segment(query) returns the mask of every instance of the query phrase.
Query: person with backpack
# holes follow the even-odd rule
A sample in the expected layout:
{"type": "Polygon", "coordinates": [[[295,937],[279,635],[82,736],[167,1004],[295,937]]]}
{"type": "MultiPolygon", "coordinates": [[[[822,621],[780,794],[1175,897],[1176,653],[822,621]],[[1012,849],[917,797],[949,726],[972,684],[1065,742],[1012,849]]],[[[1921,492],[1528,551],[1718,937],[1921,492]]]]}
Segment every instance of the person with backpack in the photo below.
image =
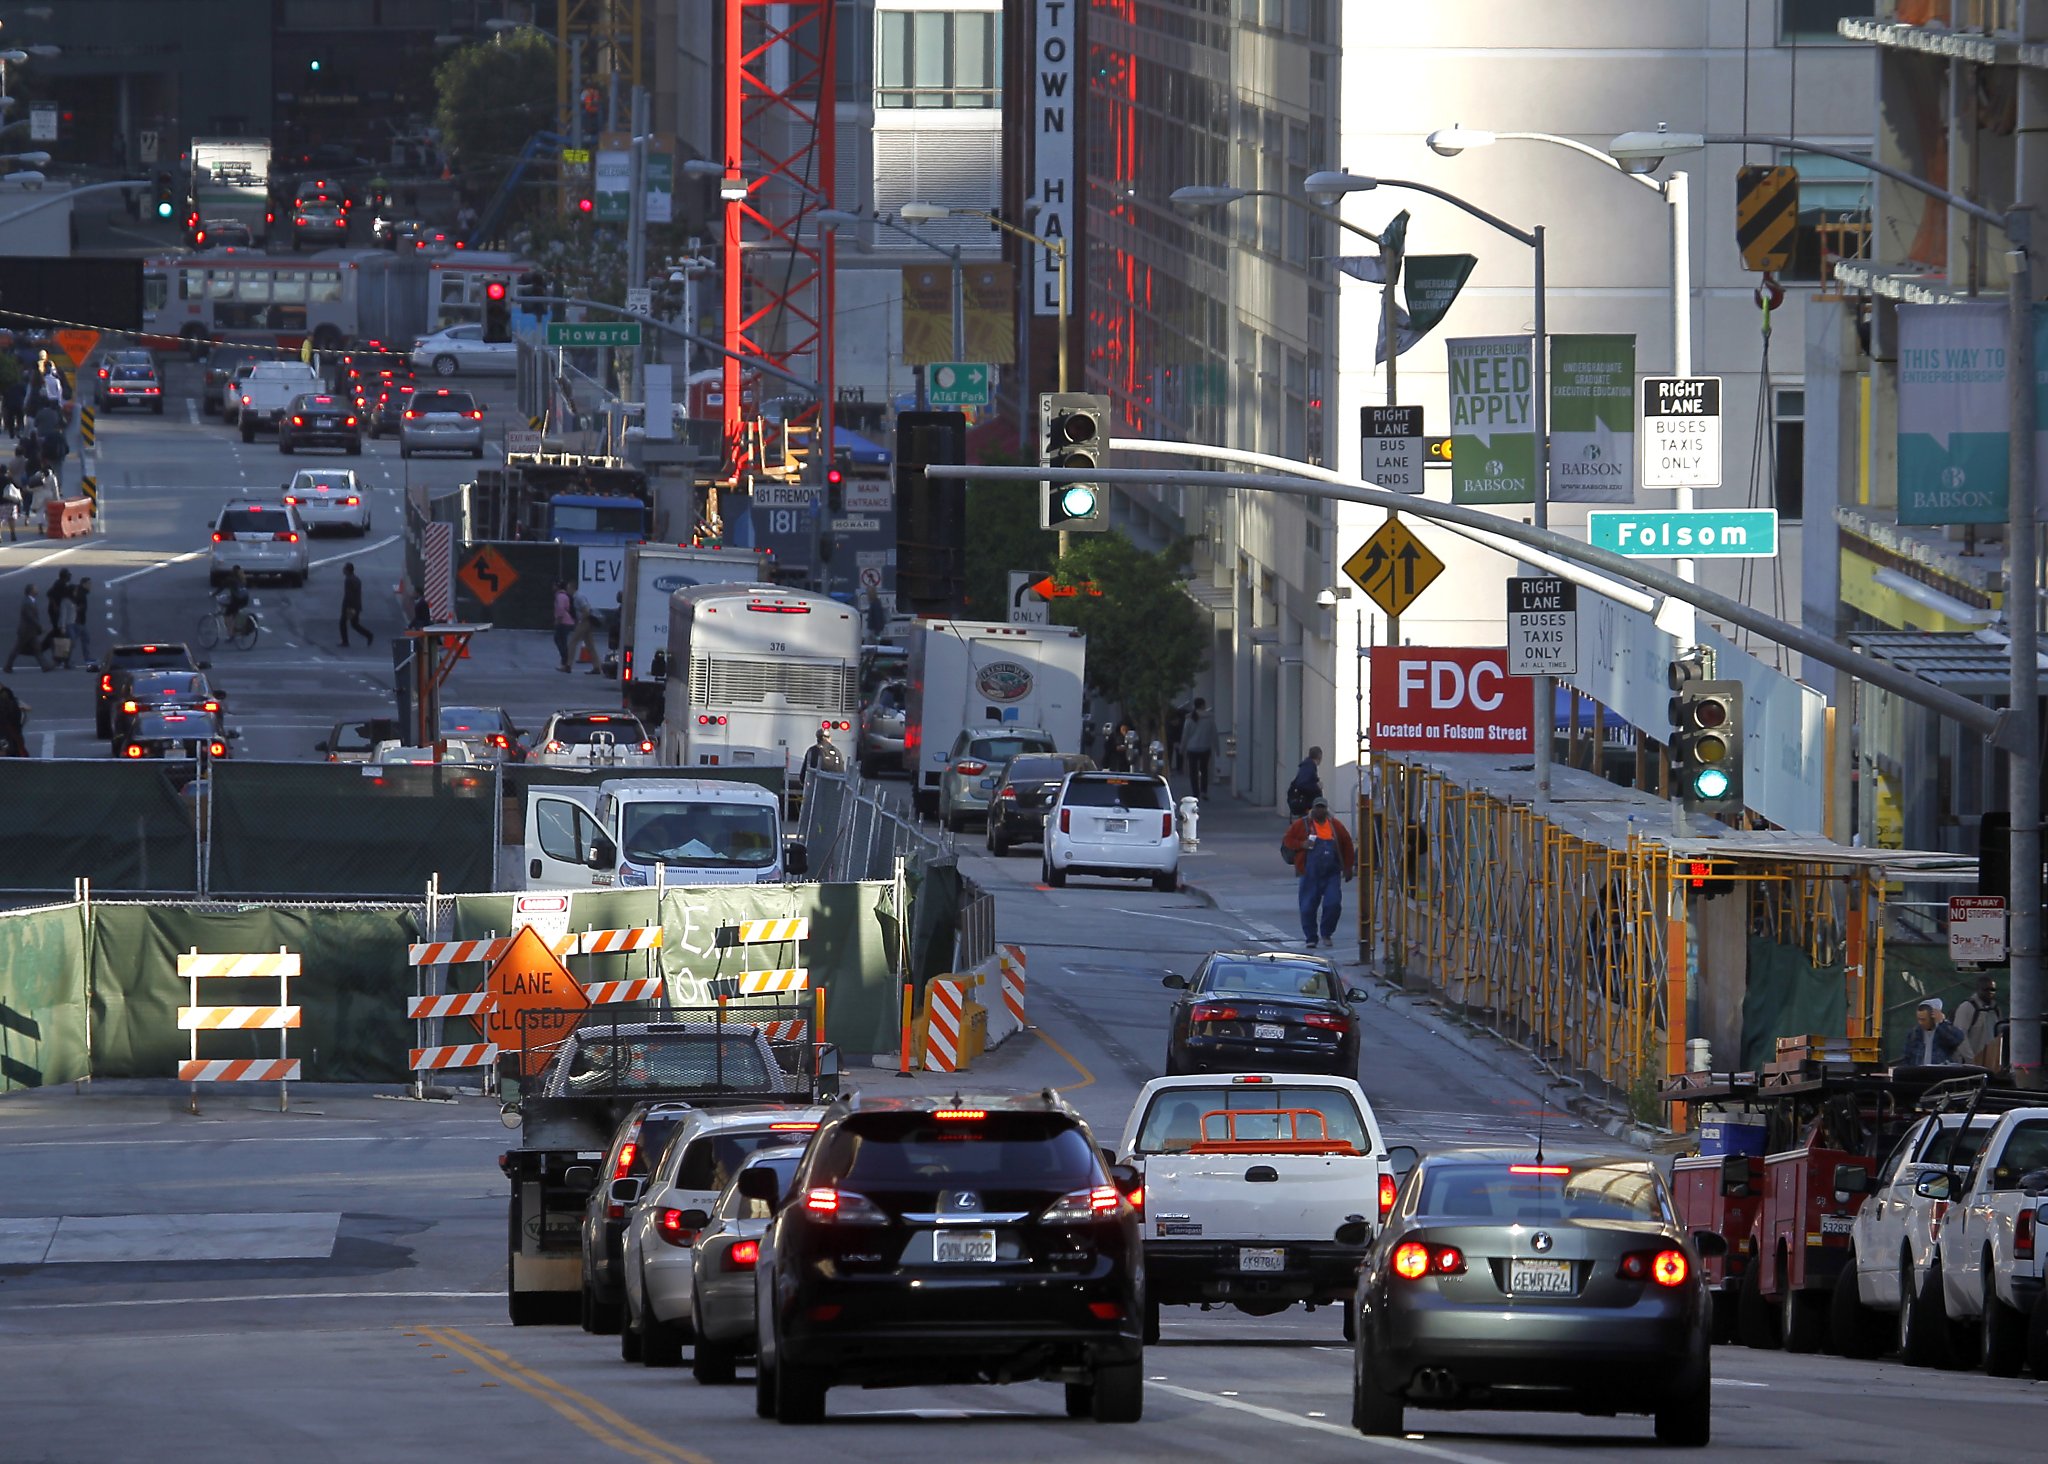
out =
{"type": "Polygon", "coordinates": [[[1303,816],[1293,821],[1282,841],[1282,854],[1296,871],[1298,882],[1298,908],[1307,947],[1334,947],[1334,933],[1342,913],[1342,884],[1356,877],[1357,867],[1356,851],[1349,831],[1331,814],[1327,800],[1317,793],[1303,816]]]}
{"type": "Polygon", "coordinates": [[[25,493],[5,465],[0,465],[0,523],[4,521],[9,541],[19,541],[18,525],[25,512],[25,493]]]}
{"type": "Polygon", "coordinates": [[[1317,800],[1322,798],[1324,791],[1320,782],[1319,767],[1323,757],[1323,749],[1312,745],[1286,790],[1286,802],[1290,817],[1298,819],[1304,816],[1317,800]]]}

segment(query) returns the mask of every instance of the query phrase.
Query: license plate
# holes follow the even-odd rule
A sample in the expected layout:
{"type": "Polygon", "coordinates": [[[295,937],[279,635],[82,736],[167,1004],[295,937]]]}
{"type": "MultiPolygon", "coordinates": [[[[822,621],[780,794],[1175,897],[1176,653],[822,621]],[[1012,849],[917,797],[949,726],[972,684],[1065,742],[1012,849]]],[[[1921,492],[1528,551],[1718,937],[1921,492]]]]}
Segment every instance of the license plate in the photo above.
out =
{"type": "Polygon", "coordinates": [[[1256,1041],[1280,1041],[1285,1039],[1285,1027],[1280,1024],[1268,1024],[1260,1023],[1253,1026],[1253,1036],[1256,1041]]]}
{"type": "Polygon", "coordinates": [[[1847,1235],[1853,1233],[1854,1217],[1848,1214],[1826,1214],[1820,1218],[1820,1232],[1824,1235],[1847,1235]]]}
{"type": "Polygon", "coordinates": [[[1286,1265],[1286,1253],[1284,1248],[1239,1248],[1239,1269],[1244,1272],[1283,1272],[1286,1265]]]}
{"type": "Polygon", "coordinates": [[[1104,826],[1108,832],[1117,833],[1127,833],[1129,829],[1129,819],[1109,819],[1104,821],[1104,826]]]}
{"type": "Polygon", "coordinates": [[[1571,1295],[1573,1288],[1570,1262],[1565,1261],[1536,1260],[1513,1260],[1510,1264],[1510,1291],[1519,1294],[1571,1295]]]}
{"type": "Polygon", "coordinates": [[[978,1230],[945,1230],[934,1233],[934,1260],[940,1263],[992,1263],[996,1258],[996,1232],[991,1229],[978,1230]]]}

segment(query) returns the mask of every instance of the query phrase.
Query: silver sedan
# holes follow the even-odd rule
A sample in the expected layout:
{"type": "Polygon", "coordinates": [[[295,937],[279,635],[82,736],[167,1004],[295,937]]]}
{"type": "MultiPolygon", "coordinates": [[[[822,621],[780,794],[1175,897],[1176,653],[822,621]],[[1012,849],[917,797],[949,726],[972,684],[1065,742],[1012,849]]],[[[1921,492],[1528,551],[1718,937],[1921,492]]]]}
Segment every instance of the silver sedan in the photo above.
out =
{"type": "Polygon", "coordinates": [[[731,1384],[738,1359],[755,1351],[755,1269],[761,1241],[775,1208],[771,1200],[742,1193],[743,1187],[760,1191],[772,1186],[775,1195],[785,1195],[805,1151],[801,1146],[760,1149],[750,1156],[720,1196],[709,1227],[700,1233],[692,1252],[692,1314],[696,1331],[692,1372],[700,1384],[731,1384]]]}

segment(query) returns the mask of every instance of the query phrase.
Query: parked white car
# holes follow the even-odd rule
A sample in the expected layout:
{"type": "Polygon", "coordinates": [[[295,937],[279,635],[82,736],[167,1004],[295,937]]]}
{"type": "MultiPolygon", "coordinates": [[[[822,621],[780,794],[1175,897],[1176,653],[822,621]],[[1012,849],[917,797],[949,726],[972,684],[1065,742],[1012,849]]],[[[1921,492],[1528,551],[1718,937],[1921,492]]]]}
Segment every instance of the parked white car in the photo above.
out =
{"type": "Polygon", "coordinates": [[[545,765],[592,767],[639,767],[656,765],[656,748],[636,714],[618,711],[585,711],[565,710],[554,713],[533,742],[529,760],[545,765]]]}
{"type": "Polygon", "coordinates": [[[632,1195],[621,1244],[625,1315],[621,1336],[622,1358],[654,1365],[676,1365],[681,1345],[694,1337],[692,1248],[700,1232],[710,1227],[720,1195],[750,1155],[759,1150],[808,1142],[825,1110],[819,1107],[760,1107],[696,1110],[677,1127],[645,1181],[614,1181],[613,1200],[632,1195]],[[623,1193],[620,1184],[638,1188],[623,1193]]]}
{"type": "Polygon", "coordinates": [[[443,377],[462,375],[513,375],[517,369],[517,348],[514,342],[485,342],[480,323],[452,326],[421,338],[414,343],[411,359],[416,370],[430,370],[443,377]]]}
{"type": "Polygon", "coordinates": [[[307,530],[295,507],[282,503],[235,499],[221,507],[212,526],[209,582],[216,588],[226,583],[235,569],[240,568],[248,580],[271,575],[290,585],[304,585],[310,570],[307,530]]]}
{"type": "Polygon", "coordinates": [[[1170,787],[1163,775],[1079,771],[1066,777],[1047,815],[1042,870],[1045,884],[1060,888],[1071,874],[1150,879],[1158,891],[1178,889],[1180,848],[1170,787]]]}
{"type": "Polygon", "coordinates": [[[295,508],[310,530],[333,529],[349,531],[360,537],[370,533],[372,512],[367,493],[352,470],[299,470],[283,487],[284,503],[295,508]]]}

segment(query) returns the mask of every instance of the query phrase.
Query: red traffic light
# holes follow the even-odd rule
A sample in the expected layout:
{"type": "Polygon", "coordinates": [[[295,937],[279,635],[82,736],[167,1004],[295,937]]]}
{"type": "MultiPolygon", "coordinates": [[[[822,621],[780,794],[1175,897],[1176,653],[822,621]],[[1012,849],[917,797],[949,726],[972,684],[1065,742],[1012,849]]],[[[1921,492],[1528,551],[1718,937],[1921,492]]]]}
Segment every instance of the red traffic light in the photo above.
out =
{"type": "Polygon", "coordinates": [[[836,466],[828,468],[826,475],[826,483],[830,486],[839,487],[844,483],[845,477],[844,472],[836,466]]]}
{"type": "Polygon", "coordinates": [[[587,197],[578,199],[578,210],[586,215],[593,211],[593,200],[587,197]]]}
{"type": "Polygon", "coordinates": [[[493,302],[503,301],[507,295],[507,286],[503,281],[493,280],[486,283],[485,291],[487,299],[493,302]]]}

